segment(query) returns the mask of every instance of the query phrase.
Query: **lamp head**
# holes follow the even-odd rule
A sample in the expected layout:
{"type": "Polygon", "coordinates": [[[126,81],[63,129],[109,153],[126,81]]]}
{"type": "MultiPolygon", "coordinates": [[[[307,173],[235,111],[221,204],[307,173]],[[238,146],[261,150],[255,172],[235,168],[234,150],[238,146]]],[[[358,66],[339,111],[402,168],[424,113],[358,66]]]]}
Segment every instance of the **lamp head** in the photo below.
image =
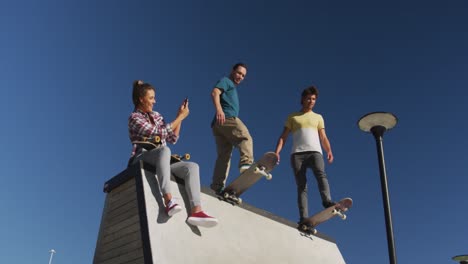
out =
{"type": "Polygon", "coordinates": [[[378,132],[382,132],[392,129],[397,123],[397,117],[391,113],[385,112],[373,112],[365,115],[358,120],[358,125],[361,130],[365,132],[369,132],[374,134],[378,132]]]}

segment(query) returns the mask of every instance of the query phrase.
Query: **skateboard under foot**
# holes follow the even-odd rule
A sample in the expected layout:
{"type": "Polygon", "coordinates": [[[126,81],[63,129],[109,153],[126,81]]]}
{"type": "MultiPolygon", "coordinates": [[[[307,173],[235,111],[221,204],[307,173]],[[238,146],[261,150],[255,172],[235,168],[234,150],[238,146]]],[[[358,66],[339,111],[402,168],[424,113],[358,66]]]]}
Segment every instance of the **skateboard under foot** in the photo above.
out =
{"type": "Polygon", "coordinates": [[[235,193],[231,193],[225,192],[224,191],[218,194],[217,195],[219,200],[222,200],[229,203],[233,205],[240,205],[242,202],[242,198],[241,198],[237,195],[235,193]]]}
{"type": "Polygon", "coordinates": [[[342,220],[346,220],[347,217],[345,213],[347,211],[352,207],[353,202],[351,198],[344,198],[338,202],[334,205],[325,209],[318,213],[306,219],[301,223],[299,224],[298,229],[303,232],[307,234],[311,234],[316,235],[317,231],[316,227],[320,224],[327,221],[335,216],[339,216],[342,220]]]}
{"type": "Polygon", "coordinates": [[[238,205],[242,203],[242,199],[240,197],[244,192],[264,176],[267,180],[271,180],[272,178],[271,172],[276,165],[278,160],[276,154],[273,152],[266,152],[262,157],[249,168],[242,173],[229,185],[225,188],[223,192],[218,195],[221,199],[234,205],[238,205]]]}

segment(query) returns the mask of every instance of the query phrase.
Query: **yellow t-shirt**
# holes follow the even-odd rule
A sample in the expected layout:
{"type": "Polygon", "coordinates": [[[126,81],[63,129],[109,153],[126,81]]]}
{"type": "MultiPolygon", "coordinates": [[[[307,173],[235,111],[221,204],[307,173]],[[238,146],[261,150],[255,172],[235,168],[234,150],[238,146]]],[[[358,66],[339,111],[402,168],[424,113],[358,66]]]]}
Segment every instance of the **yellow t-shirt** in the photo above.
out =
{"type": "Polygon", "coordinates": [[[322,153],[322,150],[319,137],[318,131],[325,128],[324,125],[324,121],[323,117],[319,114],[312,112],[302,113],[304,112],[296,112],[289,115],[285,124],[285,127],[291,131],[293,139],[292,153],[302,152],[309,151],[316,151],[322,153]]]}

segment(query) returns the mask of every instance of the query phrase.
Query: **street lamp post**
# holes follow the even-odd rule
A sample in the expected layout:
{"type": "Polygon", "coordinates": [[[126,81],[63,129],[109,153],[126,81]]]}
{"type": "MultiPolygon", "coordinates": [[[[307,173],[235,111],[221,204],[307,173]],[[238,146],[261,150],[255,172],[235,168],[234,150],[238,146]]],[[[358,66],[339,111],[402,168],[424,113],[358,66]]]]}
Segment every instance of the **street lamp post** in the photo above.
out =
{"type": "Polygon", "coordinates": [[[395,264],[397,263],[395,245],[394,241],[392,220],[389,195],[384,156],[383,145],[383,134],[394,127],[397,122],[397,118],[393,114],[385,112],[375,112],[364,115],[358,122],[358,126],[362,131],[372,133],[376,140],[379,164],[381,185],[384,206],[386,226],[387,238],[390,263],[395,264]]]}
{"type": "Polygon", "coordinates": [[[53,263],[52,262],[53,255],[57,252],[53,249],[52,249],[48,252],[52,254],[50,254],[49,264],[53,263]]]}
{"type": "Polygon", "coordinates": [[[455,261],[459,262],[461,264],[468,264],[468,255],[461,255],[457,256],[454,256],[452,259],[455,261]]]}

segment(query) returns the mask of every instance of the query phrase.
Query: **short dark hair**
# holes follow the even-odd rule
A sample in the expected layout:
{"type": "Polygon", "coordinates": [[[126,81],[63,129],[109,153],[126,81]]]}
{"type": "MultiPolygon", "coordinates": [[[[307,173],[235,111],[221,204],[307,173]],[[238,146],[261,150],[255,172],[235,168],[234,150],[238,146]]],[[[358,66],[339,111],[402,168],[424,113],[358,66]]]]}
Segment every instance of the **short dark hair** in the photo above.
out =
{"type": "Polygon", "coordinates": [[[232,68],[232,70],[236,70],[238,67],[242,67],[246,69],[247,69],[247,65],[244,63],[238,62],[240,63],[236,63],[232,68]]]}
{"type": "Polygon", "coordinates": [[[316,95],[317,99],[318,98],[319,92],[316,86],[313,85],[303,90],[301,96],[301,103],[302,105],[302,101],[306,96],[311,95],[316,95]]]}
{"type": "Polygon", "coordinates": [[[151,84],[147,83],[145,83],[141,80],[135,80],[133,83],[133,87],[132,98],[135,109],[140,104],[140,100],[139,99],[145,96],[148,90],[152,90],[155,91],[155,89],[151,84]]]}

